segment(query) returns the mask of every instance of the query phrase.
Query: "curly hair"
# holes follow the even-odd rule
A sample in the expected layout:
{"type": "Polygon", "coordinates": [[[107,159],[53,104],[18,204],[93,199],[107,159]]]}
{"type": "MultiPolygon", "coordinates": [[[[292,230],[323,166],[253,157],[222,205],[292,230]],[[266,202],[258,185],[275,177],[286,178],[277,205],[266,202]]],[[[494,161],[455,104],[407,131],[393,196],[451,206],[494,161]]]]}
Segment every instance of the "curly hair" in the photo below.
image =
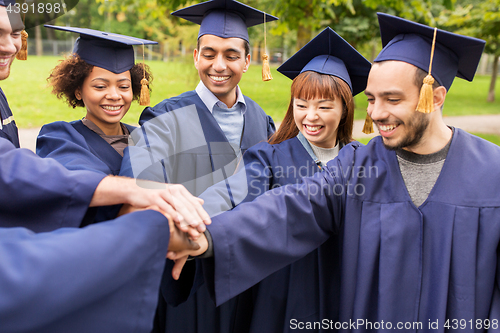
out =
{"type": "MultiPolygon", "coordinates": [[[[76,97],[75,92],[82,87],[84,81],[91,72],[94,66],[89,64],[79,57],[78,55],[74,54],[59,62],[55,68],[51,72],[47,80],[49,84],[52,88],[52,92],[60,99],[65,99],[71,107],[76,108],[77,106],[84,107],[84,103],[76,97]]],[[[141,87],[141,80],[144,76],[149,82],[148,88],[151,92],[151,86],[153,78],[150,68],[147,64],[137,63],[130,70],[132,84],[133,100],[139,99],[141,87]]]]}

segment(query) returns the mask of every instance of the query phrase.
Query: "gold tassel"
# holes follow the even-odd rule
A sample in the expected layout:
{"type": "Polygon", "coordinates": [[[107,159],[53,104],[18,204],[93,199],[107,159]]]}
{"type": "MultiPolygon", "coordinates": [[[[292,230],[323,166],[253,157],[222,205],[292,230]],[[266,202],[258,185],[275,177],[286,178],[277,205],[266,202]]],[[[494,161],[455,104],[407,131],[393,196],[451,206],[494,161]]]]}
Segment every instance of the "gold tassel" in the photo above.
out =
{"type": "Polygon", "coordinates": [[[21,60],[27,60],[28,51],[28,47],[27,43],[28,33],[24,30],[21,32],[22,44],[20,51],[17,53],[16,58],[16,59],[21,60]]]}
{"type": "Polygon", "coordinates": [[[373,121],[371,117],[367,114],[365,120],[364,126],[362,132],[365,134],[369,134],[374,133],[373,125],[373,121]]]}
{"type": "Polygon", "coordinates": [[[271,74],[269,62],[269,57],[265,52],[262,56],[263,65],[262,66],[262,80],[265,81],[269,81],[273,79],[272,75],[271,74]]]}
{"type": "Polygon", "coordinates": [[[267,43],[266,32],[266,13],[264,13],[264,51],[262,55],[262,79],[264,82],[272,80],[273,78],[271,74],[269,62],[269,57],[266,52],[267,43]]]}
{"type": "Polygon", "coordinates": [[[145,78],[144,77],[141,81],[141,88],[139,104],[142,106],[146,106],[150,105],[150,95],[148,87],[149,81],[145,78]]]}
{"type": "Polygon", "coordinates": [[[430,113],[434,111],[433,91],[433,87],[434,79],[431,74],[432,69],[432,65],[434,53],[436,37],[437,32],[437,28],[435,28],[434,33],[431,51],[431,54],[428,75],[424,78],[422,87],[420,92],[419,101],[415,110],[424,113],[430,113]]]}

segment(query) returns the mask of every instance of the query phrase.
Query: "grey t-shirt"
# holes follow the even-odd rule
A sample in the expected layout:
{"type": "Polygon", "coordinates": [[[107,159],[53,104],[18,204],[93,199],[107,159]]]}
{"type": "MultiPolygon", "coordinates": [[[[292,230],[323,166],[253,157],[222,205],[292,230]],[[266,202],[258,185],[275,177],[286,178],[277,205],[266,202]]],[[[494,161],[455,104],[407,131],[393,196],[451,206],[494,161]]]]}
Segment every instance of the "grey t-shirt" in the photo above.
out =
{"type": "MultiPolygon", "coordinates": [[[[399,165],[402,176],[410,196],[414,204],[418,207],[424,203],[431,191],[440,173],[448,152],[451,142],[451,138],[446,146],[437,152],[425,155],[416,154],[399,148],[396,152],[399,165]]],[[[454,132],[453,128],[450,129],[454,132]]]]}

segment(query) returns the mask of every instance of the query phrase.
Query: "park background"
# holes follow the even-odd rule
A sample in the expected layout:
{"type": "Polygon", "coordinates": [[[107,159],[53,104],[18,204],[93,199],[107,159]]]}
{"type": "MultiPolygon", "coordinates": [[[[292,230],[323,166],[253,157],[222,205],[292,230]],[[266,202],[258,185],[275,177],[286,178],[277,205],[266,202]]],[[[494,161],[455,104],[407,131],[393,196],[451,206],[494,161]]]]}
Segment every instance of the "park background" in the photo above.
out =
{"type": "MultiPolygon", "coordinates": [[[[265,24],[267,32],[265,39],[263,25],[249,28],[252,58],[252,65],[239,84],[243,92],[257,102],[279,124],[288,106],[291,81],[276,71],[277,67],[324,28],[330,26],[361,52],[367,59],[372,60],[381,49],[380,37],[376,12],[384,12],[443,29],[484,39],[487,43],[476,77],[472,83],[457,78],[448,95],[443,112],[444,116],[454,120],[467,115],[465,123],[470,122],[470,116],[497,115],[500,124],[500,102],[494,98],[498,93],[496,82],[500,52],[500,0],[472,1],[448,0],[414,1],[392,0],[244,0],[241,2],[277,16],[281,20],[265,24]],[[264,39],[271,61],[272,81],[261,82],[261,55],[264,50],[264,39]]],[[[34,129],[35,133],[42,124],[60,120],[69,121],[82,118],[85,114],[84,108],[73,109],[53,95],[46,82],[48,74],[58,61],[70,52],[77,35],[44,28],[40,23],[48,23],[57,25],[83,27],[117,33],[158,41],[159,45],[135,48],[137,62],[143,58],[153,71],[151,104],[155,105],[162,100],[195,88],[199,79],[193,64],[192,52],[195,47],[199,26],[169,15],[172,11],[202,1],[168,0],[65,0],[66,13],[54,19],[46,12],[40,16],[26,15],[29,36],[29,61],[15,61],[12,67],[12,74],[1,86],[7,95],[19,129],[34,129]]],[[[474,129],[475,133],[500,145],[500,126],[492,129],[492,123],[497,117],[480,118],[491,125],[488,130],[474,129]]],[[[366,96],[362,93],[355,97],[356,107],[355,117],[360,123],[366,117],[366,96]]],[[[135,125],[143,108],[134,102],[123,121],[135,125]]],[[[28,0],[28,3],[58,3],[64,2],[55,0],[42,1],[28,0]]],[[[353,137],[368,141],[361,133],[355,132],[353,137]]]]}

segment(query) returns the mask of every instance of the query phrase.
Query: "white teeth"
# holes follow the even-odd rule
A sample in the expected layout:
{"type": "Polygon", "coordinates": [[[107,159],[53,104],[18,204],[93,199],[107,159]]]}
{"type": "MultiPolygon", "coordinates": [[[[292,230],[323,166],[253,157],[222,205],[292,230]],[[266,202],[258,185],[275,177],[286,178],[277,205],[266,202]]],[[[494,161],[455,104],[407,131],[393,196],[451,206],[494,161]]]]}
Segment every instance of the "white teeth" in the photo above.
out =
{"type": "Polygon", "coordinates": [[[385,132],[391,131],[392,130],[396,128],[398,126],[396,125],[379,125],[380,130],[384,131],[385,132]]]}
{"type": "Polygon", "coordinates": [[[10,58],[6,58],[8,59],[0,59],[0,64],[3,65],[8,64],[10,60],[10,58]]]}
{"type": "Polygon", "coordinates": [[[122,108],[121,107],[121,106],[102,106],[103,109],[110,111],[117,111],[122,108]]]}
{"type": "Polygon", "coordinates": [[[209,76],[215,81],[216,81],[220,82],[226,80],[230,79],[229,78],[229,76],[209,76]]]}
{"type": "Polygon", "coordinates": [[[315,126],[303,125],[305,126],[307,130],[314,132],[319,130],[322,127],[320,126],[315,126]]]}

